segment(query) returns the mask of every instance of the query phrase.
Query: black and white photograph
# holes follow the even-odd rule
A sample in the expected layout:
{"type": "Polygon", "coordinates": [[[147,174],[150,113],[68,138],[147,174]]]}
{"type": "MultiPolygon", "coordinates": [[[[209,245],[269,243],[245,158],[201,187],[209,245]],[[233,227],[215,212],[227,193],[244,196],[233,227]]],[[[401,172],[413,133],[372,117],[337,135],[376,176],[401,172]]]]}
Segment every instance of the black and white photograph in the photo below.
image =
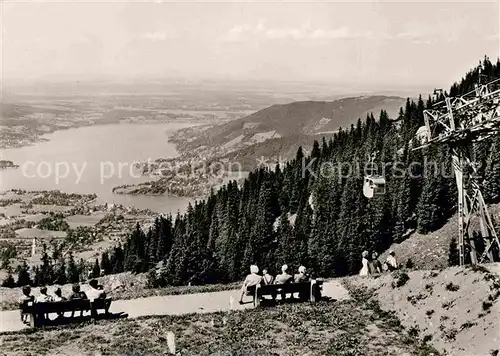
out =
{"type": "Polygon", "coordinates": [[[83,355],[155,356],[160,355],[283,356],[500,356],[500,1],[308,0],[0,0],[0,356],[83,355]]]}

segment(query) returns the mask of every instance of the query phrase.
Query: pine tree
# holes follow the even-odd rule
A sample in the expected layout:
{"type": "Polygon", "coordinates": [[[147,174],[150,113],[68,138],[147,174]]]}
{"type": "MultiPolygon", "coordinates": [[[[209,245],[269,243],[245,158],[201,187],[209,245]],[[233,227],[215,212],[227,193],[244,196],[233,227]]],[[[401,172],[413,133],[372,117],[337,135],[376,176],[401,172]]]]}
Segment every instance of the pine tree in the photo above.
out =
{"type": "Polygon", "coordinates": [[[99,262],[100,261],[96,258],[95,262],[93,266],[92,273],[92,278],[96,278],[100,277],[101,272],[99,262]]]}
{"type": "Polygon", "coordinates": [[[23,286],[29,286],[33,285],[33,281],[31,279],[29,272],[29,267],[26,262],[25,260],[19,267],[18,272],[18,276],[17,285],[22,287],[23,286]]]}
{"type": "Polygon", "coordinates": [[[78,270],[78,268],[74,260],[74,256],[70,253],[68,259],[68,264],[66,272],[67,272],[67,281],[70,283],[78,283],[80,280],[80,274],[78,270]]]}
{"type": "Polygon", "coordinates": [[[66,266],[64,258],[60,257],[55,269],[55,274],[54,283],[63,285],[67,283],[66,266]]]}
{"type": "Polygon", "coordinates": [[[49,257],[46,250],[46,249],[45,245],[43,248],[42,259],[42,264],[40,268],[40,279],[41,277],[40,283],[43,285],[49,285],[53,283],[55,278],[53,266],[49,257]]]}
{"type": "Polygon", "coordinates": [[[101,262],[100,269],[101,273],[106,274],[110,274],[112,271],[112,266],[109,257],[108,252],[103,252],[101,256],[101,262]]]}
{"type": "Polygon", "coordinates": [[[9,271],[6,278],[2,281],[2,287],[12,288],[16,287],[16,284],[11,271],[9,271]]]}

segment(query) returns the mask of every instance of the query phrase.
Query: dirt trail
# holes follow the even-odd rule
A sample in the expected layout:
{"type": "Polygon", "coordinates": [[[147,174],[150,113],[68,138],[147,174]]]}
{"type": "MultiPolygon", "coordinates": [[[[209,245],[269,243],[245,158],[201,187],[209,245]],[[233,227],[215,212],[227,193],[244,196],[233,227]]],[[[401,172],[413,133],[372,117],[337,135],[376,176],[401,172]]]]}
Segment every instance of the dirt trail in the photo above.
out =
{"type": "MultiPolygon", "coordinates": [[[[247,303],[239,306],[239,290],[231,290],[219,292],[179,295],[158,296],[128,300],[121,300],[113,301],[110,311],[113,313],[123,312],[128,314],[130,318],[153,315],[179,315],[193,313],[204,313],[231,310],[230,300],[233,296],[233,310],[253,308],[253,303],[247,303]]],[[[20,315],[19,310],[0,311],[0,332],[13,331],[18,331],[28,327],[20,321],[20,315]]],[[[341,285],[340,280],[326,282],[323,286],[323,295],[334,299],[341,300],[349,298],[348,291],[341,285]]],[[[250,301],[251,297],[246,297],[245,301],[250,301]]]]}

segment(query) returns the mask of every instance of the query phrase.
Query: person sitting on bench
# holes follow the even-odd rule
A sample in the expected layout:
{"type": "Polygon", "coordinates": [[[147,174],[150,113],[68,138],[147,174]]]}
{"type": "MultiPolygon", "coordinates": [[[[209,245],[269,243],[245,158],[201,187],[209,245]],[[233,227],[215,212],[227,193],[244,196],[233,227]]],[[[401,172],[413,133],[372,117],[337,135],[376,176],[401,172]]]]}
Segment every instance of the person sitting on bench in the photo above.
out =
{"type": "Polygon", "coordinates": [[[304,266],[300,266],[298,270],[299,273],[294,275],[294,283],[298,283],[305,282],[309,281],[309,276],[306,275],[306,269],[304,266]]]}
{"type": "MultiPolygon", "coordinates": [[[[97,315],[97,310],[92,306],[95,300],[100,299],[105,299],[106,295],[103,289],[99,289],[99,285],[97,280],[94,279],[88,282],[90,287],[86,294],[91,303],[91,314],[94,319],[97,315]]],[[[104,303],[105,314],[109,314],[109,311],[110,303],[106,301],[104,303]]]]}
{"type": "MultiPolygon", "coordinates": [[[[47,294],[47,288],[46,286],[42,286],[41,288],[40,286],[40,295],[35,298],[35,303],[39,303],[54,302],[53,297],[47,294]]],[[[45,320],[50,320],[48,316],[48,314],[41,314],[43,315],[39,315],[40,320],[47,319],[45,320]]]]}
{"type": "Polygon", "coordinates": [[[275,279],[274,284],[285,284],[291,282],[291,281],[293,277],[289,274],[287,273],[288,267],[286,264],[281,267],[282,273],[277,275],[275,279]]]}
{"type": "MultiPolygon", "coordinates": [[[[58,302],[65,301],[68,299],[64,297],[63,298],[61,288],[58,287],[55,291],[54,293],[54,297],[53,298],[54,302],[58,302]]],[[[59,318],[60,318],[64,316],[64,312],[57,312],[59,318]]]]}
{"type": "Polygon", "coordinates": [[[264,285],[269,285],[273,284],[274,280],[274,277],[269,274],[267,268],[266,268],[264,269],[263,270],[263,275],[262,280],[264,285]]]}
{"type": "MultiPolygon", "coordinates": [[[[294,277],[287,273],[288,267],[286,264],[281,267],[282,273],[277,275],[275,279],[274,284],[286,284],[292,282],[293,278],[294,277]]],[[[286,297],[286,295],[282,290],[281,297],[281,301],[284,302],[286,297]]]]}
{"type": "MultiPolygon", "coordinates": [[[[74,284],[72,287],[72,293],[69,298],[71,300],[77,300],[88,299],[85,293],[80,291],[80,287],[79,284],[74,284]]],[[[84,316],[83,315],[83,310],[81,310],[80,313],[80,317],[84,316]]],[[[72,318],[74,315],[74,310],[71,315],[72,318]]]]}
{"type": "Polygon", "coordinates": [[[262,283],[262,277],[258,274],[259,270],[257,266],[255,265],[251,265],[250,268],[250,272],[251,272],[245,279],[242,286],[240,299],[239,303],[243,305],[243,296],[248,293],[248,288],[250,287],[254,287],[262,283]]]}
{"type": "Polygon", "coordinates": [[[21,312],[21,321],[24,323],[28,323],[28,318],[30,314],[28,313],[23,313],[22,308],[23,310],[23,306],[30,304],[28,303],[33,303],[35,299],[33,295],[31,295],[31,287],[29,286],[23,286],[22,289],[23,296],[21,297],[19,301],[21,312]]]}
{"type": "Polygon", "coordinates": [[[58,287],[54,292],[54,296],[53,298],[55,302],[64,301],[68,300],[67,299],[66,297],[62,296],[62,292],[61,288],[58,287]]]}
{"type": "MultiPolygon", "coordinates": [[[[300,266],[298,270],[298,274],[294,274],[294,283],[300,283],[307,282],[309,281],[309,277],[306,273],[306,269],[304,266],[300,266]]],[[[309,294],[304,291],[300,291],[302,292],[299,292],[299,299],[302,300],[306,300],[309,298],[309,294]]]]}

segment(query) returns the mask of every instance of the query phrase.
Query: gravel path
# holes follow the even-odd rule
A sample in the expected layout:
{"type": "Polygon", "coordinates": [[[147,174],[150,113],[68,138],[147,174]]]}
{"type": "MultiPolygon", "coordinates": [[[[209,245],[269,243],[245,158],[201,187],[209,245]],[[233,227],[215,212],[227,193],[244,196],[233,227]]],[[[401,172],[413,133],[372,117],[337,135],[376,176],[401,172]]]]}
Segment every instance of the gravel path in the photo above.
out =
{"type": "MultiPolygon", "coordinates": [[[[219,292],[179,295],[158,296],[128,300],[119,300],[113,301],[110,311],[113,313],[123,312],[128,314],[130,318],[153,315],[177,315],[193,313],[207,313],[235,309],[244,309],[253,308],[250,297],[246,297],[247,304],[239,305],[239,290],[231,290],[219,292]],[[231,307],[231,298],[233,302],[231,307]]],[[[0,311],[0,332],[13,331],[21,330],[28,327],[20,321],[20,315],[19,310],[0,311]]],[[[340,300],[349,298],[348,292],[341,284],[339,280],[327,281],[323,286],[323,295],[329,297],[340,300]]],[[[51,320],[55,317],[51,315],[51,320]]]]}

